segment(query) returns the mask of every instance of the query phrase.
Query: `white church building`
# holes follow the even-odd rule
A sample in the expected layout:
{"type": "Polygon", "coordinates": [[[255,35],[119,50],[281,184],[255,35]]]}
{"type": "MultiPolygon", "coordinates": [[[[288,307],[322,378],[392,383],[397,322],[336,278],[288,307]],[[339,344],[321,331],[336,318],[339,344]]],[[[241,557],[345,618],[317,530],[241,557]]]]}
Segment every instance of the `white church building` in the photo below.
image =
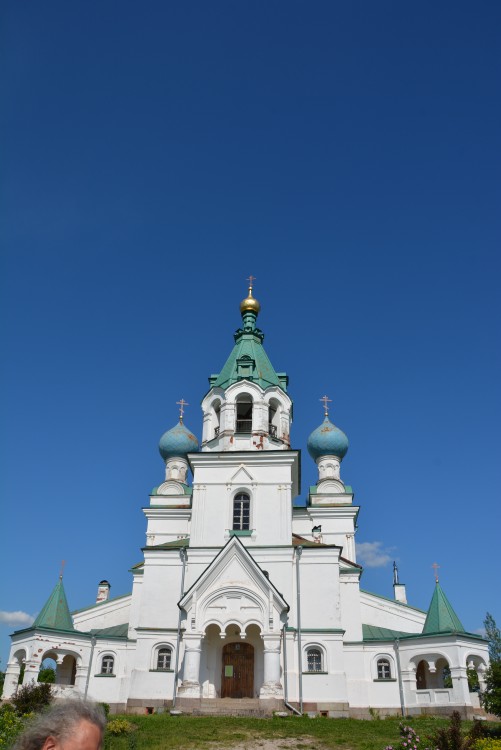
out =
{"type": "Polygon", "coordinates": [[[292,404],[285,372],[276,372],[263,347],[263,333],[256,325],[260,306],[251,288],[241,304],[242,326],[234,333],[235,344],[220,373],[209,376],[209,389],[202,401],[203,422],[201,444],[183,423],[183,401],[179,423],[160,438],[159,450],[165,465],[165,479],[152,492],[145,513],[147,524],[144,560],[132,568],[132,593],[111,599],[108,581],[100,582],[96,603],[70,614],[61,578],[32,626],[13,633],[3,698],[11,697],[18,688],[21,665],[25,665],[23,683],[36,680],[43,660],[54,659],[58,694],[83,696],[110,704],[113,712],[153,712],[159,709],[201,713],[286,711],[341,717],[369,717],[369,709],[385,714],[445,713],[456,709],[468,716],[480,712],[478,693],[469,691],[467,669],[476,670],[481,688],[488,661],[487,641],[465,631],[437,581],[428,613],[409,605],[395,568],[393,600],[360,589],[361,566],[356,562],[355,536],[359,511],[351,488],[342,482],[342,461],[349,447],[346,435],[330,421],[326,407],[323,421],[308,438],[308,451],[318,468],[318,480],[301,505],[294,504],[300,493],[300,452],[291,447],[292,404]]]}

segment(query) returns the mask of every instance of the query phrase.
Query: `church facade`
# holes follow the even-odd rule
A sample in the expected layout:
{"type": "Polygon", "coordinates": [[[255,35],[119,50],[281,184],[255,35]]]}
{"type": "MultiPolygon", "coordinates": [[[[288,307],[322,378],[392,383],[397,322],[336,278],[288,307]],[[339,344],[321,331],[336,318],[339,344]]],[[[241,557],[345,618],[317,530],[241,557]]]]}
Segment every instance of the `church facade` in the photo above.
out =
{"type": "Polygon", "coordinates": [[[291,447],[292,406],[286,374],[275,370],[263,347],[263,334],[256,325],[260,306],[250,290],[241,304],[242,326],[236,331],[234,346],[220,373],[209,376],[209,390],[202,402],[203,422],[201,442],[184,426],[182,401],[180,422],[161,437],[159,448],[165,467],[165,480],[152,491],[146,513],[147,527],[144,560],[132,568],[132,593],[112,599],[108,582],[100,582],[96,603],[70,614],[61,578],[32,626],[13,633],[3,697],[11,697],[18,688],[20,669],[24,663],[24,684],[37,679],[42,660],[55,660],[57,689],[61,695],[78,695],[109,703],[114,711],[144,712],[157,710],[210,711],[212,707],[232,711],[245,704],[266,713],[278,710],[334,716],[368,716],[371,708],[382,714],[461,711],[465,716],[480,712],[478,694],[469,690],[467,669],[476,671],[481,689],[488,660],[487,642],[465,631],[437,580],[428,613],[409,605],[395,568],[393,600],[360,589],[361,566],[356,562],[355,535],[359,511],[351,488],[343,483],[341,466],[349,445],[346,435],[329,420],[326,398],[324,420],[308,439],[308,450],[318,469],[318,480],[302,506],[294,504],[300,493],[300,453],[291,447]]]}

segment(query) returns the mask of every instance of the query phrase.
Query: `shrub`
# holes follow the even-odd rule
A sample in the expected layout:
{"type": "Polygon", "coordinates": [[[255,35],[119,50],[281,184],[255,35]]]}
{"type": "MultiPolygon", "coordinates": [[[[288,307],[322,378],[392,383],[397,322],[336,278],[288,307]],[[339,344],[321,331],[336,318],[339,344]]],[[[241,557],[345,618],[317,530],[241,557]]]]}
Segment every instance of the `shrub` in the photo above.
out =
{"type": "Polygon", "coordinates": [[[492,738],[486,738],[478,740],[474,746],[474,750],[501,750],[501,740],[492,738]]]}
{"type": "Polygon", "coordinates": [[[400,723],[399,727],[400,729],[400,740],[398,744],[386,746],[385,750],[417,750],[417,749],[421,742],[420,738],[412,727],[400,723]]]}
{"type": "Polygon", "coordinates": [[[433,734],[431,739],[434,747],[443,750],[474,750],[478,741],[482,735],[482,728],[480,722],[475,722],[471,731],[469,734],[463,734],[461,726],[462,725],[460,713],[455,710],[451,716],[448,726],[439,729],[433,734]]]}
{"type": "Polygon", "coordinates": [[[102,708],[106,717],[107,718],[108,718],[110,711],[110,706],[108,703],[102,702],[98,704],[102,707],[102,708]]]}
{"type": "Polygon", "coordinates": [[[12,745],[17,736],[24,729],[24,721],[10,704],[5,704],[0,709],[0,750],[4,750],[12,745]]]}
{"type": "Polygon", "coordinates": [[[30,683],[21,687],[18,691],[16,696],[11,701],[19,715],[23,715],[40,711],[51,703],[54,697],[51,683],[30,683]]]}
{"type": "Polygon", "coordinates": [[[113,736],[125,735],[129,734],[135,730],[136,726],[130,722],[123,718],[117,718],[113,719],[107,723],[106,732],[113,736]]]}

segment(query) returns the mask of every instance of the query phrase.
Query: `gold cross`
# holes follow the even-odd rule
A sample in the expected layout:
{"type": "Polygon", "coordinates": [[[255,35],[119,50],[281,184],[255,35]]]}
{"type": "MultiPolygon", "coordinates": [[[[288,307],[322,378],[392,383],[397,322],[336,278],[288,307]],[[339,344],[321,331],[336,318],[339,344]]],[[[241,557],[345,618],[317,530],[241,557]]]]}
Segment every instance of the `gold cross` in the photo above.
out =
{"type": "Polygon", "coordinates": [[[60,575],[59,576],[60,580],[64,579],[63,578],[63,575],[64,569],[66,562],[65,560],[62,560],[61,565],[60,575]]]}
{"type": "Polygon", "coordinates": [[[440,567],[441,566],[436,563],[433,563],[431,567],[434,568],[435,582],[438,583],[439,581],[438,574],[438,570],[440,567]]]}
{"type": "Polygon", "coordinates": [[[257,278],[251,275],[247,278],[247,280],[249,283],[249,291],[251,292],[253,287],[253,283],[256,279],[257,278]]]}
{"type": "Polygon", "coordinates": [[[180,406],[179,412],[180,410],[180,420],[181,424],[183,422],[184,408],[184,407],[189,405],[182,397],[181,400],[175,403],[180,406]]]}
{"type": "Polygon", "coordinates": [[[328,402],[329,402],[333,401],[328,397],[325,395],[320,399],[319,399],[324,405],[324,416],[328,416],[329,411],[328,402]]]}

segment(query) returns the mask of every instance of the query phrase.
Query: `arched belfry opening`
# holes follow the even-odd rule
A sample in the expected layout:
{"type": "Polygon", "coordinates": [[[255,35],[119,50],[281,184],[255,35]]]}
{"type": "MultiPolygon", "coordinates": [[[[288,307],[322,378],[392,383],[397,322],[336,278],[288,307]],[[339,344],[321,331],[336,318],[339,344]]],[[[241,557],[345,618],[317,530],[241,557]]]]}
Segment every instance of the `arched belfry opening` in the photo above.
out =
{"type": "Polygon", "coordinates": [[[252,397],[248,394],[244,393],[237,396],[236,403],[236,414],[235,433],[252,433],[253,404],[252,397]]]}

